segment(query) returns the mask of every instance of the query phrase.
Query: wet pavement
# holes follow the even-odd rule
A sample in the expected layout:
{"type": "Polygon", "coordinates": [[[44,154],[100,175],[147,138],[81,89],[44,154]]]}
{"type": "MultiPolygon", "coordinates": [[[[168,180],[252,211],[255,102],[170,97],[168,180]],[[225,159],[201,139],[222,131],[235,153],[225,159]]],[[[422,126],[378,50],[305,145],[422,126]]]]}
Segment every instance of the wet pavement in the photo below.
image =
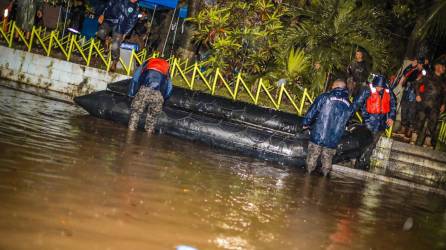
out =
{"type": "Polygon", "coordinates": [[[91,117],[75,106],[0,87],[0,249],[174,249],[179,245],[187,245],[202,249],[446,249],[446,198],[376,181],[360,181],[345,177],[337,177],[326,180],[317,176],[305,176],[302,169],[280,166],[163,135],[149,137],[141,132],[130,134],[123,126],[91,117]]]}

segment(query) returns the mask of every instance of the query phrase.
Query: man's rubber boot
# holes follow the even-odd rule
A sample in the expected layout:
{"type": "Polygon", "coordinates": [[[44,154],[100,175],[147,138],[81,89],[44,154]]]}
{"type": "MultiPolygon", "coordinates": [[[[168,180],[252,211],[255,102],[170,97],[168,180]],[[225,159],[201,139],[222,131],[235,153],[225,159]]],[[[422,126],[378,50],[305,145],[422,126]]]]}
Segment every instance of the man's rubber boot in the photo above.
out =
{"type": "Polygon", "coordinates": [[[430,148],[433,149],[432,140],[433,139],[429,136],[428,135],[425,139],[423,146],[424,147],[430,148]]]}
{"type": "Polygon", "coordinates": [[[405,135],[407,132],[407,128],[405,126],[401,126],[401,128],[397,131],[394,133],[397,135],[405,135]]]}
{"type": "Polygon", "coordinates": [[[410,140],[410,144],[415,145],[417,141],[418,137],[418,135],[415,131],[414,134],[413,132],[410,140]]]}

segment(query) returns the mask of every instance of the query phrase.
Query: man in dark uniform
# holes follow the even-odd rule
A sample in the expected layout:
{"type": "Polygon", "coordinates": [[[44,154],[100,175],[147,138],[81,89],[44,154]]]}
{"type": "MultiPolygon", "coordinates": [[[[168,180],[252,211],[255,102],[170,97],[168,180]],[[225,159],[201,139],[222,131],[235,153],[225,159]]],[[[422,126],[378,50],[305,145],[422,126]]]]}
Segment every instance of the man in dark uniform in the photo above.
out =
{"type": "Polygon", "coordinates": [[[145,125],[145,130],[151,135],[154,131],[157,119],[161,113],[164,101],[168,99],[172,92],[172,83],[169,78],[169,65],[166,60],[159,58],[150,59],[134,72],[135,74],[132,80],[128,95],[129,96],[134,98],[131,105],[131,112],[128,127],[131,130],[136,130],[138,125],[139,120],[144,111],[147,110],[145,125]]]}
{"type": "Polygon", "coordinates": [[[346,88],[346,83],[341,80],[336,80],[333,84],[331,91],[323,94],[318,97],[311,106],[304,118],[303,123],[304,129],[311,127],[311,135],[308,149],[307,160],[306,160],[308,174],[315,170],[318,158],[321,157],[323,175],[327,176],[331,170],[332,166],[332,160],[336,152],[336,149],[344,133],[346,125],[352,114],[351,104],[348,98],[348,91],[346,88]]]}
{"type": "Polygon", "coordinates": [[[403,87],[403,94],[400,105],[401,109],[401,127],[395,134],[404,136],[408,141],[411,137],[412,132],[414,128],[415,122],[416,108],[416,99],[415,86],[416,80],[420,78],[424,72],[425,75],[427,70],[424,70],[424,58],[419,58],[414,65],[412,64],[406,67],[403,72],[403,75],[398,84],[403,87]]]}
{"type": "Polygon", "coordinates": [[[416,93],[416,100],[418,104],[417,115],[418,120],[416,126],[416,132],[412,134],[411,143],[413,144],[417,143],[418,145],[422,144],[420,140],[417,140],[423,129],[427,120],[427,125],[426,136],[424,142],[424,146],[428,147],[432,147],[435,145],[436,133],[436,128],[439,116],[439,114],[445,111],[446,97],[446,89],[442,77],[446,70],[444,62],[437,61],[434,65],[434,69],[433,73],[427,75],[416,81],[416,85],[415,89],[416,93]]]}
{"type": "Polygon", "coordinates": [[[116,71],[116,67],[119,59],[120,53],[120,46],[122,42],[125,38],[131,31],[135,25],[138,19],[137,2],[139,0],[110,0],[107,4],[102,14],[99,18],[98,21],[101,25],[96,35],[105,42],[110,32],[112,35],[112,44],[111,48],[112,62],[110,69],[112,72],[116,71]]]}
{"type": "Polygon", "coordinates": [[[356,112],[360,108],[362,117],[366,126],[371,132],[373,136],[373,143],[366,148],[360,158],[356,161],[355,168],[364,169],[368,169],[370,164],[370,158],[376,145],[386,128],[392,127],[396,116],[396,98],[392,91],[387,86],[385,77],[381,75],[375,75],[371,83],[368,88],[363,88],[359,95],[355,99],[353,103],[353,108],[356,112]]]}
{"type": "Polygon", "coordinates": [[[350,96],[356,96],[359,92],[361,88],[366,86],[367,85],[367,81],[369,74],[369,69],[367,64],[364,59],[364,55],[363,51],[359,50],[358,49],[355,53],[355,60],[348,66],[347,71],[348,76],[347,83],[347,87],[349,91],[350,96]]]}

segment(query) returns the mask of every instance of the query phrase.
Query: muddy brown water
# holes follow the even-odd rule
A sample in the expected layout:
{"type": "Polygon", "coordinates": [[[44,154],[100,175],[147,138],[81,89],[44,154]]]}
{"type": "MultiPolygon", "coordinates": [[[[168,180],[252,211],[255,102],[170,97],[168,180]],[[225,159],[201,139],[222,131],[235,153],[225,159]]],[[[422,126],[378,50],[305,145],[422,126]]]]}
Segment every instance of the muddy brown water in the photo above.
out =
{"type": "Polygon", "coordinates": [[[164,135],[148,137],[141,131],[130,135],[124,126],[90,117],[79,107],[0,87],[0,249],[174,249],[181,244],[203,249],[446,249],[446,198],[376,181],[361,181],[342,176],[326,180],[317,176],[305,176],[302,169],[276,165],[164,135]]]}

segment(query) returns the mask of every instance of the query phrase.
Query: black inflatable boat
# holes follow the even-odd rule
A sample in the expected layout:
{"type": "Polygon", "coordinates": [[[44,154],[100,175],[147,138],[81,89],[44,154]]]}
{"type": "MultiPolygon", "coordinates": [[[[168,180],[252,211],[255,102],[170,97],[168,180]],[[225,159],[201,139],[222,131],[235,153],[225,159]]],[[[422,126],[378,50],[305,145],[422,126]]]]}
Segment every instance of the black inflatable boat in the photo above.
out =
{"type": "MultiPolygon", "coordinates": [[[[288,164],[303,166],[307,152],[308,138],[301,130],[302,118],[292,114],[265,108],[246,103],[189,90],[175,86],[172,97],[165,104],[164,111],[157,124],[157,131],[163,133],[186,139],[200,142],[267,160],[288,164]]],[[[108,84],[108,90],[93,93],[75,98],[74,101],[92,115],[96,117],[113,121],[123,124],[127,124],[129,119],[131,99],[126,96],[129,80],[108,84]]],[[[336,162],[359,157],[363,150],[371,141],[371,133],[362,126],[358,125],[346,132],[338,148],[334,161],[336,162]]],[[[139,125],[142,129],[145,118],[143,117],[139,125]]]]}

